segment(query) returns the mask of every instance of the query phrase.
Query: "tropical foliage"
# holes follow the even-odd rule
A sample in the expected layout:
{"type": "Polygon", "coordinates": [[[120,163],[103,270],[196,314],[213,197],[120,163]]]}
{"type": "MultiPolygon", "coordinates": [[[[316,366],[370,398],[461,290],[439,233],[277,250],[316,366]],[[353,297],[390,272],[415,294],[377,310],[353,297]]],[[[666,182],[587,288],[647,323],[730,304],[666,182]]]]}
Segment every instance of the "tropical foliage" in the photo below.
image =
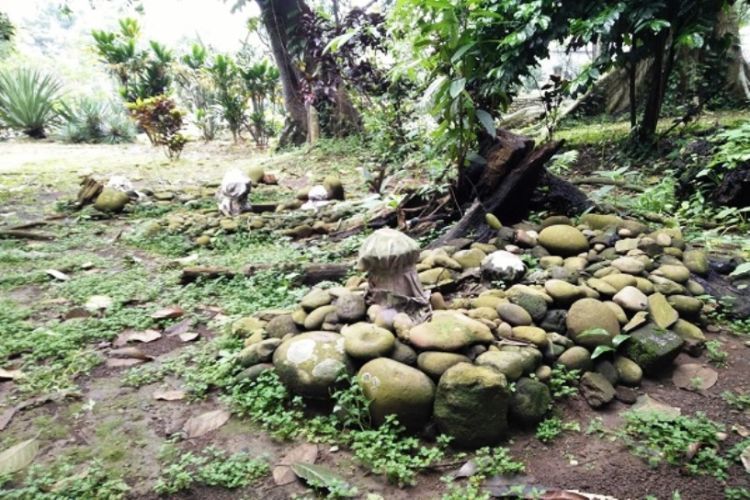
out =
{"type": "Polygon", "coordinates": [[[47,136],[48,129],[58,121],[61,109],[60,102],[62,87],[61,82],[53,76],[34,69],[23,68],[15,71],[0,72],[0,123],[9,128],[20,131],[32,138],[43,138],[47,136]]]}
{"type": "Polygon", "coordinates": [[[166,155],[171,160],[178,159],[187,141],[186,137],[180,133],[183,123],[184,113],[178,109],[173,99],[164,95],[160,95],[146,99],[138,99],[133,103],[129,103],[127,106],[138,125],[147,135],[152,144],[163,147],[166,155]]]}

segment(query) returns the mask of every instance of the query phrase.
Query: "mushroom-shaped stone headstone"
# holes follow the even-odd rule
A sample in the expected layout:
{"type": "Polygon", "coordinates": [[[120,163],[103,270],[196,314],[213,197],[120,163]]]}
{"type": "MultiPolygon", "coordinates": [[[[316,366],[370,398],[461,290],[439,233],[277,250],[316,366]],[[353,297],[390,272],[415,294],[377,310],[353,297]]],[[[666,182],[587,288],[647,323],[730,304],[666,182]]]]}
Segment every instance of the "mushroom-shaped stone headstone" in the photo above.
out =
{"type": "Polygon", "coordinates": [[[221,213],[226,216],[238,215],[251,209],[247,200],[251,187],[252,182],[247,175],[237,169],[231,169],[225,173],[221,184],[216,194],[218,202],[218,207],[221,213]]]}
{"type": "Polygon", "coordinates": [[[420,248],[416,241],[395,229],[383,228],[376,231],[363,242],[359,254],[359,266],[367,271],[369,289],[366,295],[367,304],[376,304],[408,315],[417,322],[423,322],[430,314],[429,294],[422,288],[415,266],[419,258],[420,248]]]}

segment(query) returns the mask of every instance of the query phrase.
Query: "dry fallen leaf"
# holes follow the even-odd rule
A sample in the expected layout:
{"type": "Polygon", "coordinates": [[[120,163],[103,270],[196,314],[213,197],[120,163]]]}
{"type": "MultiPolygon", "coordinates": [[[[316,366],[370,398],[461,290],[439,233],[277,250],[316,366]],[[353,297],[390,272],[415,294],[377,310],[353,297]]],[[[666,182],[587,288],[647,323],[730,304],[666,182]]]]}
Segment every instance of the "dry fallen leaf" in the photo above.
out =
{"type": "Polygon", "coordinates": [[[301,463],[314,464],[317,459],[318,453],[318,446],[314,444],[306,443],[294,448],[287,453],[273,470],[272,473],[275,484],[279,486],[289,484],[297,480],[297,476],[290,466],[296,463],[301,463]]]}
{"type": "Polygon", "coordinates": [[[750,436],[750,430],[746,427],[742,425],[738,424],[734,424],[736,425],[733,425],[732,430],[736,432],[739,436],[744,438],[750,436]]]}
{"type": "Polygon", "coordinates": [[[124,346],[131,341],[138,341],[144,343],[148,343],[159,339],[163,336],[157,330],[149,329],[144,331],[126,331],[120,334],[113,343],[114,346],[119,347],[124,346]]]}
{"type": "Polygon", "coordinates": [[[744,468],[746,472],[750,473],[750,445],[743,450],[743,451],[740,456],[740,459],[744,468]]]}
{"type": "Polygon", "coordinates": [[[104,295],[95,295],[90,297],[84,306],[88,311],[95,312],[101,310],[107,309],[113,304],[113,300],[109,297],[104,295]]]}
{"type": "Polygon", "coordinates": [[[691,390],[705,390],[711,387],[717,382],[718,374],[716,371],[709,367],[694,363],[680,365],[674,370],[672,379],[674,384],[679,388],[691,390]]]}
{"type": "Polygon", "coordinates": [[[184,313],[183,309],[177,306],[173,306],[171,307],[163,308],[151,314],[151,319],[172,319],[177,318],[183,315],[184,313]]]}
{"type": "Polygon", "coordinates": [[[185,342],[189,342],[195,340],[200,336],[197,332],[185,332],[178,335],[181,341],[185,342]]]}
{"type": "Polygon", "coordinates": [[[54,278],[61,281],[67,281],[71,278],[68,275],[60,271],[53,269],[49,269],[45,270],[45,272],[54,278]]]}
{"type": "Polygon", "coordinates": [[[112,368],[128,367],[143,363],[146,361],[142,359],[132,358],[111,358],[106,360],[106,366],[112,368]]]}
{"type": "Polygon", "coordinates": [[[164,329],[164,334],[168,336],[172,336],[187,332],[190,330],[191,323],[191,319],[185,319],[168,327],[164,329]]]}
{"type": "Polygon", "coordinates": [[[12,447],[7,449],[0,454],[0,475],[5,475],[14,473],[27,467],[34,459],[39,449],[38,441],[34,438],[19,443],[12,447]]]}
{"type": "Polygon", "coordinates": [[[0,367],[0,380],[15,380],[21,378],[25,376],[21,370],[7,370],[0,367]]]}
{"type": "Polygon", "coordinates": [[[179,390],[165,390],[159,389],[153,392],[153,398],[157,400],[172,401],[180,400],[184,399],[186,395],[185,391],[179,390]]]}
{"type": "Polygon", "coordinates": [[[112,349],[109,353],[111,357],[122,358],[133,358],[143,360],[150,360],[154,358],[145,354],[137,347],[128,346],[115,349],[112,349]]]}
{"type": "Polygon", "coordinates": [[[64,316],[65,320],[77,318],[83,318],[90,317],[90,312],[84,308],[79,307],[75,307],[66,312],[64,316]]]}
{"type": "Polygon", "coordinates": [[[213,410],[195,417],[192,417],[185,422],[183,428],[188,438],[192,438],[199,437],[220,427],[228,421],[230,414],[226,410],[220,409],[218,410],[213,410]]]}

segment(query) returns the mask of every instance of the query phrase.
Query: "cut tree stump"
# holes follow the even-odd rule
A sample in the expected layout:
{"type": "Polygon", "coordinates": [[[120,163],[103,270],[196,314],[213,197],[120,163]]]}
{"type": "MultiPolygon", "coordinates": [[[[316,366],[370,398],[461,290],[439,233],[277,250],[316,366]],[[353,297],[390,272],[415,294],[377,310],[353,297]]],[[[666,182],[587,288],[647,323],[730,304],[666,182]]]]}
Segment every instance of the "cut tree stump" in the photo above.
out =
{"type": "MultiPolygon", "coordinates": [[[[491,178],[499,181],[486,197],[478,196],[466,211],[461,219],[445,234],[431,243],[429,248],[435,248],[444,245],[447,241],[464,237],[473,232],[477,241],[487,240],[493,232],[485,222],[486,213],[493,213],[505,224],[512,224],[521,220],[528,214],[532,195],[545,171],[544,164],[563,146],[561,141],[548,143],[529,152],[529,148],[519,146],[519,140],[512,139],[509,148],[515,152],[508,155],[494,154],[498,162],[510,157],[510,163],[499,165],[488,164],[487,168],[495,172],[491,178]],[[528,152],[519,161],[519,150],[528,152]],[[496,174],[503,171],[501,176],[496,174]]],[[[499,135],[497,139],[504,140],[499,135]]],[[[497,145],[495,149],[502,147],[497,145]]]]}

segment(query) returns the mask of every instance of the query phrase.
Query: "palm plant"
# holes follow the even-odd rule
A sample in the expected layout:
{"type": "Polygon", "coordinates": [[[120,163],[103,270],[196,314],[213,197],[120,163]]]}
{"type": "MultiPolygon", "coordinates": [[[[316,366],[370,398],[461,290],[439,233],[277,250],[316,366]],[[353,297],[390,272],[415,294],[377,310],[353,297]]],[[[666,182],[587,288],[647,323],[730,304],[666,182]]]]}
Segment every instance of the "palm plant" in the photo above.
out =
{"type": "Polygon", "coordinates": [[[52,76],[33,69],[23,68],[12,72],[0,72],[0,122],[6,127],[21,131],[32,138],[46,138],[46,129],[58,120],[60,113],[60,99],[62,91],[62,83],[52,76]]]}

